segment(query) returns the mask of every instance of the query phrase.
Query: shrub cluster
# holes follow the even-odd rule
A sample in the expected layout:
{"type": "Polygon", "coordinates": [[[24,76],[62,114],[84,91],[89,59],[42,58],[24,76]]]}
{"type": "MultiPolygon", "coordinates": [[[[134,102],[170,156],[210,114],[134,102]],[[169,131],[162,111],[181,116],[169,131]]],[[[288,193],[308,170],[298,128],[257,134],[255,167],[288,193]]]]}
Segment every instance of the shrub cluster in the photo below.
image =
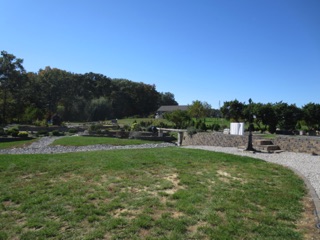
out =
{"type": "Polygon", "coordinates": [[[21,131],[18,133],[18,137],[28,137],[28,132],[26,131],[21,131]]]}
{"type": "Polygon", "coordinates": [[[36,134],[37,138],[39,136],[49,136],[49,135],[48,131],[44,130],[39,130],[36,134]]]}
{"type": "Polygon", "coordinates": [[[62,132],[57,131],[59,130],[53,130],[52,132],[52,136],[62,136],[65,134],[62,132]]]}
{"type": "Polygon", "coordinates": [[[19,133],[19,131],[18,127],[11,127],[13,128],[9,128],[6,132],[7,135],[11,135],[13,137],[17,137],[19,133]]]}
{"type": "Polygon", "coordinates": [[[69,133],[74,134],[78,132],[79,131],[75,128],[70,128],[68,131],[69,133]]]}

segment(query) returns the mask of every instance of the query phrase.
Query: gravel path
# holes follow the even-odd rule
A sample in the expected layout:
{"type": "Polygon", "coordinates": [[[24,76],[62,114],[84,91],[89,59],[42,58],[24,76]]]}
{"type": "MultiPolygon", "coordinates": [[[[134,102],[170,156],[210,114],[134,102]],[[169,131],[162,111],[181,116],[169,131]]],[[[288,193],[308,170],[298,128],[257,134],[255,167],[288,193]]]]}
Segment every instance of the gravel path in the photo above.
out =
{"type": "Polygon", "coordinates": [[[175,145],[170,143],[148,144],[136,145],[118,146],[106,145],[102,144],[85,146],[59,146],[61,145],[54,146],[50,146],[50,144],[60,137],[42,137],[42,138],[28,146],[23,148],[4,149],[0,149],[0,154],[48,154],[59,153],[76,152],[80,152],[95,151],[102,150],[125,149],[131,149],[154,148],[158,148],[162,147],[175,146],[175,145]]]}

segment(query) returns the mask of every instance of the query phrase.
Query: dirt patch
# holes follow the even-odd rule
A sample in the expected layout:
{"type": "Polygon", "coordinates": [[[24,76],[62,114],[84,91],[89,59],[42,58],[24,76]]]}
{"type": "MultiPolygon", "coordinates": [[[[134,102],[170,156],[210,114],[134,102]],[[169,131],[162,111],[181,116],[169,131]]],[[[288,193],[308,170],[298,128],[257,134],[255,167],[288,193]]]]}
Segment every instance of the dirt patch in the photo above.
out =
{"type": "Polygon", "coordinates": [[[142,239],[146,238],[149,234],[150,231],[147,229],[142,228],[141,230],[140,228],[139,235],[142,239]]]}
{"type": "Polygon", "coordinates": [[[180,181],[179,177],[178,179],[178,174],[176,173],[172,173],[172,174],[165,176],[164,179],[171,182],[173,184],[173,188],[164,190],[163,192],[164,192],[171,195],[175,193],[177,191],[181,189],[183,189],[183,187],[179,185],[180,181]]]}
{"type": "Polygon", "coordinates": [[[232,176],[231,174],[225,171],[219,170],[217,172],[218,175],[220,180],[224,182],[228,183],[232,180],[234,181],[238,181],[244,184],[244,183],[248,182],[245,179],[237,177],[232,176]]]}
{"type": "Polygon", "coordinates": [[[134,219],[139,213],[140,215],[140,210],[132,210],[124,208],[120,208],[122,209],[117,209],[110,213],[114,216],[113,217],[119,218],[120,217],[126,217],[128,219],[134,219]]]}
{"type": "Polygon", "coordinates": [[[194,225],[190,226],[186,229],[188,229],[188,232],[192,233],[196,233],[200,227],[204,227],[208,225],[208,224],[209,223],[200,221],[194,225]]]}
{"type": "Polygon", "coordinates": [[[47,174],[47,172],[37,172],[39,173],[35,173],[23,175],[21,177],[19,177],[25,181],[29,181],[33,179],[34,178],[39,177],[43,175],[47,174]]]}
{"type": "Polygon", "coordinates": [[[304,233],[304,239],[309,240],[320,240],[320,229],[316,228],[317,219],[315,213],[314,215],[315,207],[312,198],[307,196],[303,198],[304,212],[302,213],[302,217],[297,223],[297,228],[304,233]]]}
{"type": "Polygon", "coordinates": [[[172,212],[172,217],[176,219],[181,217],[184,216],[184,213],[176,211],[172,212]]]}

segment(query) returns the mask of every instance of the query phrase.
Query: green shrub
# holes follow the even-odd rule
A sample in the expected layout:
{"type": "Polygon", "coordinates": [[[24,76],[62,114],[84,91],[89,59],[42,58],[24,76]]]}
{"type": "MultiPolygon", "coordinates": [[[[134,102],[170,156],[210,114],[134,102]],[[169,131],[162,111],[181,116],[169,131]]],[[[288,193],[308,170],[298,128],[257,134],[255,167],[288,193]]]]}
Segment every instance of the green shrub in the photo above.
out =
{"type": "Polygon", "coordinates": [[[190,137],[195,134],[197,133],[197,129],[194,127],[192,126],[187,128],[187,133],[190,137]]]}
{"type": "Polygon", "coordinates": [[[53,130],[52,133],[53,136],[60,136],[61,135],[59,131],[57,130],[53,130]]]}
{"type": "Polygon", "coordinates": [[[6,135],[6,133],[3,128],[0,128],[0,136],[2,136],[6,135]]]}
{"type": "Polygon", "coordinates": [[[10,128],[6,131],[7,135],[11,135],[13,137],[17,137],[19,132],[18,128],[17,127],[14,127],[10,128]]]}
{"type": "Polygon", "coordinates": [[[89,132],[92,132],[100,130],[104,127],[103,126],[102,124],[92,124],[94,125],[90,125],[89,130],[89,132]]]}
{"type": "Polygon", "coordinates": [[[70,128],[68,131],[68,132],[73,134],[78,132],[79,131],[75,128],[70,128]]]}
{"type": "Polygon", "coordinates": [[[223,129],[230,128],[226,125],[224,124],[220,127],[223,129]]]}
{"type": "Polygon", "coordinates": [[[159,125],[154,125],[157,127],[164,128],[168,128],[169,126],[169,125],[163,122],[160,122],[159,125]]]}
{"type": "Polygon", "coordinates": [[[215,131],[219,131],[221,127],[219,126],[221,125],[214,123],[216,124],[212,124],[212,128],[211,129],[215,131]]]}
{"type": "Polygon", "coordinates": [[[28,137],[28,132],[24,131],[20,131],[18,134],[18,137],[28,137]]]}
{"type": "Polygon", "coordinates": [[[42,135],[47,136],[49,135],[48,131],[44,130],[39,130],[36,135],[38,136],[42,135]]]}
{"type": "Polygon", "coordinates": [[[133,123],[131,126],[131,131],[141,131],[141,125],[137,123],[133,123]]]}
{"type": "Polygon", "coordinates": [[[276,132],[276,126],[272,125],[269,125],[268,127],[268,131],[272,134],[276,132]]]}
{"type": "Polygon", "coordinates": [[[130,126],[126,124],[126,125],[123,126],[123,130],[126,131],[130,131],[130,126]]]}
{"type": "Polygon", "coordinates": [[[200,127],[199,125],[200,130],[205,131],[207,131],[207,127],[205,123],[203,122],[201,122],[200,127]]]}
{"type": "Polygon", "coordinates": [[[54,114],[52,117],[52,124],[54,125],[58,125],[59,127],[62,123],[62,120],[60,116],[58,114],[54,114]]]}
{"type": "Polygon", "coordinates": [[[96,130],[97,135],[98,134],[102,134],[103,133],[101,129],[97,129],[99,130],[96,130]]]}
{"type": "Polygon", "coordinates": [[[200,129],[200,124],[201,126],[202,122],[201,120],[198,121],[194,123],[196,124],[192,125],[197,129],[200,129]]]}
{"type": "Polygon", "coordinates": [[[40,126],[44,127],[48,126],[48,124],[46,120],[45,119],[41,120],[39,120],[37,119],[34,123],[35,126],[40,126]]]}

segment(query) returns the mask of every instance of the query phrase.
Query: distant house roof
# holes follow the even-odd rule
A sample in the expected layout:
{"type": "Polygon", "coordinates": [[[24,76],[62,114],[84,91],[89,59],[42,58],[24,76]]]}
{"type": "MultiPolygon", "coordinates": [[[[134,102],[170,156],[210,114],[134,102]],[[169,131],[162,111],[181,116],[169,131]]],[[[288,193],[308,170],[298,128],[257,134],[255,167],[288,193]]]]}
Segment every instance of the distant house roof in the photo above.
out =
{"type": "Polygon", "coordinates": [[[168,105],[166,106],[162,106],[156,111],[159,112],[170,112],[178,110],[187,111],[189,107],[188,105],[168,105]]]}

